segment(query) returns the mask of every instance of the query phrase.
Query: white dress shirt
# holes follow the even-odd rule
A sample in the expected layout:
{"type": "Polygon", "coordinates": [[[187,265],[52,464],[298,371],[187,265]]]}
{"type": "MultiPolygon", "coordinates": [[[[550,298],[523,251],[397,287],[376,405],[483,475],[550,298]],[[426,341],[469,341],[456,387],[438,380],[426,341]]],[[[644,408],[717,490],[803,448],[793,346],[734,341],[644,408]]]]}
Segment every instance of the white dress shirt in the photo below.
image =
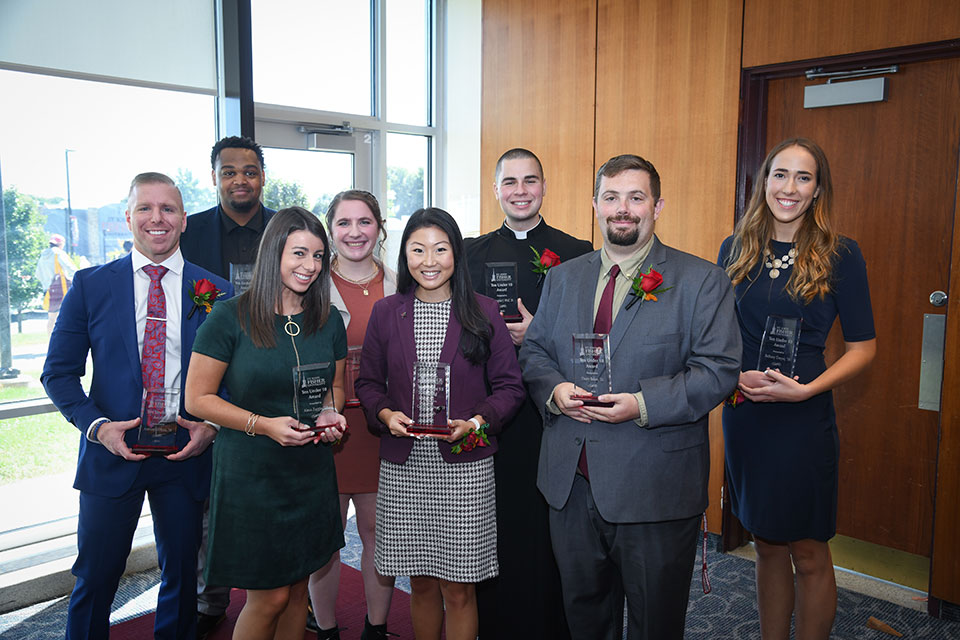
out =
{"type": "MultiPolygon", "coordinates": [[[[159,265],[169,269],[160,281],[165,295],[166,317],[166,330],[164,387],[170,389],[181,389],[181,343],[180,336],[181,320],[182,284],[184,260],[178,247],[175,252],[159,265]]],[[[153,263],[134,247],[131,251],[133,273],[136,329],[138,345],[138,353],[142,355],[147,315],[150,277],[142,268],[153,263]]],[[[86,430],[86,438],[92,442],[98,442],[93,433],[94,426],[107,418],[101,417],[93,421],[86,430]]]]}
{"type": "MultiPolygon", "coordinates": [[[[166,343],[164,387],[170,389],[180,389],[181,354],[180,335],[182,291],[182,283],[184,260],[179,248],[159,265],[168,269],[161,282],[165,297],[166,309],[166,343]]],[[[144,334],[146,325],[150,277],[142,268],[153,263],[135,248],[131,252],[134,275],[134,290],[136,329],[138,344],[138,353],[143,354],[144,334]]]]}

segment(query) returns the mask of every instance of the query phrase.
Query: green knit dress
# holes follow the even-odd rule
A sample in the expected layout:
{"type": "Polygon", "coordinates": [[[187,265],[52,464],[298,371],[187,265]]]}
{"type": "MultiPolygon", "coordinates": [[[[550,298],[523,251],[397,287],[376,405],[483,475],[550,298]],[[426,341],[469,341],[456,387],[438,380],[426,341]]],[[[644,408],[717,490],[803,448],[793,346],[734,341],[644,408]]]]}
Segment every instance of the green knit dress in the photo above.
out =
{"type": "MultiPolygon", "coordinates": [[[[293,584],[325,565],[333,553],[344,546],[333,455],[329,445],[309,443],[299,447],[283,447],[265,435],[249,436],[242,431],[222,427],[215,442],[211,494],[209,544],[205,578],[208,584],[251,589],[268,589],[293,584]]],[[[267,349],[255,347],[237,319],[237,298],[217,303],[197,334],[192,350],[229,364],[223,379],[233,404],[264,417],[294,416],[294,367],[298,364],[291,338],[283,329],[287,316],[275,316],[276,347],[267,349]]],[[[333,309],[322,329],[309,336],[303,330],[295,339],[301,365],[328,362],[331,381],[337,360],[347,357],[346,334],[340,314],[333,309]]],[[[304,327],[302,313],[291,318],[304,327]]]]}

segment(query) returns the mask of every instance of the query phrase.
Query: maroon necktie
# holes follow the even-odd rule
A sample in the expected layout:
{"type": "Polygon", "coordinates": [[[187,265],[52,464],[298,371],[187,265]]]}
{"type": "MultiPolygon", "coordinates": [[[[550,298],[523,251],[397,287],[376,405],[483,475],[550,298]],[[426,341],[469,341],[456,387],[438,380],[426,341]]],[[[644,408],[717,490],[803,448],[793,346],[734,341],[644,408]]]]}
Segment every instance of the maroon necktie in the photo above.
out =
{"type": "MultiPolygon", "coordinates": [[[[148,265],[143,267],[143,271],[148,274],[151,280],[148,295],[147,313],[141,361],[143,386],[145,390],[159,390],[161,395],[164,385],[165,367],[166,311],[165,297],[161,282],[168,269],[162,266],[148,265]]],[[[154,397],[148,393],[147,398],[147,419],[149,426],[158,423],[163,417],[163,399],[154,397]]]]}
{"type": "MultiPolygon", "coordinates": [[[[616,279],[620,271],[619,265],[614,264],[610,271],[608,281],[602,293],[598,307],[594,327],[594,333],[601,333],[608,334],[612,326],[613,316],[613,301],[616,279]]],[[[589,480],[587,461],[584,441],[578,462],[578,469],[581,474],[589,480]]]]}

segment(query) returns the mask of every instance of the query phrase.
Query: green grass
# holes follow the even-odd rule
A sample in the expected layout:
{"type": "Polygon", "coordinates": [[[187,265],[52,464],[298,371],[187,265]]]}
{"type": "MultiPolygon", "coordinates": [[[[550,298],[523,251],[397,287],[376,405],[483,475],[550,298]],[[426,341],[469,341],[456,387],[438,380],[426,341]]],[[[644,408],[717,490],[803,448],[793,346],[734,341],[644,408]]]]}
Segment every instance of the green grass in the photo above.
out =
{"type": "MultiPolygon", "coordinates": [[[[69,471],[75,467],[78,450],[80,433],[57,412],[0,421],[0,484],[6,484],[25,479],[69,471]]],[[[6,386],[0,380],[0,402],[6,402],[47,397],[39,381],[44,358],[33,358],[26,360],[14,360],[14,366],[21,368],[21,377],[31,380],[27,385],[6,386]]],[[[14,354],[37,354],[46,352],[48,339],[43,319],[24,322],[25,333],[17,333],[16,323],[11,324],[11,341],[14,354]]],[[[88,363],[87,374],[81,381],[85,390],[89,388],[91,368],[88,363]]]]}
{"type": "Polygon", "coordinates": [[[16,328],[16,323],[11,323],[11,346],[14,351],[19,352],[37,353],[41,352],[45,353],[47,349],[48,337],[45,331],[39,332],[31,332],[17,333],[16,328]]]}
{"type": "Polygon", "coordinates": [[[65,421],[59,413],[44,414],[11,419],[0,422],[0,485],[25,479],[63,472],[75,468],[78,452],[80,432],[71,424],[65,421]]]}

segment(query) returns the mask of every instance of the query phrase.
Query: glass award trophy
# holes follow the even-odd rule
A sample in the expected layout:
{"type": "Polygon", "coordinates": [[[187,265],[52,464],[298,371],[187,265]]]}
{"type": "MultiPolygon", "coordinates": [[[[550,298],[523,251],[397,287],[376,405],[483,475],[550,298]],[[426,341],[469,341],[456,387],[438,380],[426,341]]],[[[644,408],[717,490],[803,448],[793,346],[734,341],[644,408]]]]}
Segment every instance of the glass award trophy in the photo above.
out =
{"type": "Polygon", "coordinates": [[[574,374],[573,382],[588,393],[584,395],[576,395],[571,397],[582,402],[586,406],[612,407],[614,403],[598,401],[597,397],[611,392],[611,354],[608,334],[587,333],[573,334],[573,357],[572,361],[574,374]]]}
{"type": "Polygon", "coordinates": [[[156,388],[152,389],[144,389],[142,397],[141,414],[141,423],[139,428],[137,442],[130,448],[134,453],[143,454],[169,454],[177,451],[176,438],[178,425],[176,421],[180,406],[180,390],[169,388],[156,388]]]}
{"type": "Polygon", "coordinates": [[[254,263],[230,263],[230,281],[234,288],[234,295],[239,295],[248,290],[252,282],[254,266],[254,263]]]}
{"type": "Polygon", "coordinates": [[[413,373],[413,386],[412,423],[407,426],[408,433],[416,435],[449,435],[452,430],[448,423],[450,400],[450,365],[445,363],[430,364],[416,361],[413,373]]]}
{"type": "Polygon", "coordinates": [[[359,373],[362,348],[361,346],[350,346],[348,349],[345,365],[345,378],[344,382],[345,386],[344,390],[346,399],[345,408],[355,408],[361,406],[359,400],[356,395],[354,387],[359,373]]]}
{"type": "Polygon", "coordinates": [[[485,288],[485,294],[497,301],[500,311],[505,322],[522,322],[522,317],[518,309],[518,287],[517,264],[513,262],[486,262],[484,274],[485,288]]]}
{"type": "Polygon", "coordinates": [[[331,362],[324,362],[294,367],[293,372],[295,389],[294,400],[294,412],[301,431],[320,431],[324,425],[317,426],[317,419],[324,411],[335,410],[332,381],[335,369],[331,362]]]}
{"type": "Polygon", "coordinates": [[[771,315],[767,317],[764,333],[761,340],[757,369],[763,371],[770,369],[779,370],[783,375],[793,378],[798,349],[802,318],[771,315]]]}

